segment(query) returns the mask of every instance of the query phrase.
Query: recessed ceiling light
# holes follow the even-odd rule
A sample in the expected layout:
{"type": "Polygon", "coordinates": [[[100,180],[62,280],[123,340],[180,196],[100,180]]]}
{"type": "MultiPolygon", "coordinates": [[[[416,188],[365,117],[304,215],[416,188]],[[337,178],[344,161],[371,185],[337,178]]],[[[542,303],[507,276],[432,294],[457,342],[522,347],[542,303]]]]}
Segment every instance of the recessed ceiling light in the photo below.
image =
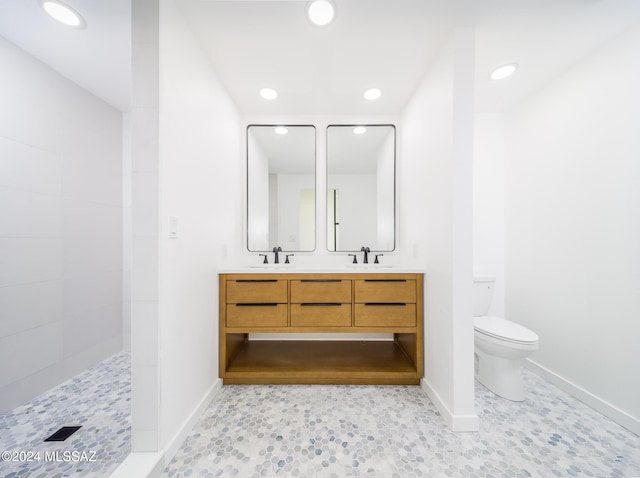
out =
{"type": "Polygon", "coordinates": [[[504,65],[497,68],[491,73],[490,78],[494,80],[498,80],[503,79],[513,74],[517,70],[518,66],[516,63],[512,63],[504,65]]]}
{"type": "Polygon", "coordinates": [[[309,3],[307,7],[307,16],[312,23],[318,26],[326,26],[334,20],[335,12],[334,4],[327,0],[316,0],[309,3]]]}
{"type": "Polygon", "coordinates": [[[274,89],[268,88],[264,88],[260,90],[260,96],[265,99],[270,100],[276,99],[278,97],[278,93],[274,89]]]}
{"type": "Polygon", "coordinates": [[[58,0],[39,0],[40,5],[52,18],[65,25],[80,29],[86,28],[86,23],[83,17],[75,10],[73,8],[58,0]]]}
{"type": "Polygon", "coordinates": [[[353,133],[358,135],[362,134],[366,132],[366,128],[363,126],[358,126],[353,129],[353,133]]]}
{"type": "Polygon", "coordinates": [[[381,95],[381,90],[377,88],[373,88],[366,90],[363,94],[364,98],[368,100],[373,100],[378,99],[381,95]]]}
{"type": "Polygon", "coordinates": [[[288,129],[282,126],[279,126],[274,128],[275,133],[280,135],[284,135],[288,133],[288,129]]]}

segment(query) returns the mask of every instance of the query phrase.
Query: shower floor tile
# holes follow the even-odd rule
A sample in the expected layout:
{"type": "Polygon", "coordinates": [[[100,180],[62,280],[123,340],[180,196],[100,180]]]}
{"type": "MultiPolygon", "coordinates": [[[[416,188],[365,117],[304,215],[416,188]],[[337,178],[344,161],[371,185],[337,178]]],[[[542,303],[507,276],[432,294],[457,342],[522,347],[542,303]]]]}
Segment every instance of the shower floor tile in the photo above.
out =
{"type": "Polygon", "coordinates": [[[0,475],[4,478],[54,478],[72,475],[86,477],[107,477],[130,452],[130,355],[124,352],[115,355],[86,371],[22,405],[0,416],[0,450],[3,454],[0,463],[0,475]],[[63,426],[83,426],[64,442],[44,442],[42,441],[63,426]]]}
{"type": "Polygon", "coordinates": [[[426,477],[629,477],[640,476],[640,437],[614,423],[532,373],[525,370],[527,397],[526,402],[514,403],[497,397],[476,382],[476,408],[481,420],[481,430],[476,433],[454,433],[447,428],[439,414],[424,392],[418,386],[358,386],[280,385],[276,386],[232,385],[223,387],[165,471],[164,477],[332,477],[339,478],[355,476],[393,478],[426,477]]]}

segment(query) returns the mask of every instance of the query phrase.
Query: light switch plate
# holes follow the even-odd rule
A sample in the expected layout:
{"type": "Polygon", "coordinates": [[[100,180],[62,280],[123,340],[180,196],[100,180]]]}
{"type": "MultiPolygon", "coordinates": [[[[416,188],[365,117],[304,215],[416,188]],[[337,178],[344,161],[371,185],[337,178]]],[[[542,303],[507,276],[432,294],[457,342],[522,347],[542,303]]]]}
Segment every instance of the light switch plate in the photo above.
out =
{"type": "Polygon", "coordinates": [[[168,237],[172,239],[177,239],[178,237],[178,218],[175,216],[169,216],[168,221],[168,228],[169,232],[168,237]]]}

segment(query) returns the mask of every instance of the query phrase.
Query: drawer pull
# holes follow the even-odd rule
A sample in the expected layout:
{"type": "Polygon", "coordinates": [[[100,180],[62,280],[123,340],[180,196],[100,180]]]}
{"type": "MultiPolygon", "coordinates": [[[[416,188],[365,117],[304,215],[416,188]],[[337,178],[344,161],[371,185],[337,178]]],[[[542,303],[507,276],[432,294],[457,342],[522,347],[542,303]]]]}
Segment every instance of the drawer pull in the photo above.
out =
{"type": "Polygon", "coordinates": [[[237,280],[234,282],[241,283],[270,283],[277,282],[277,279],[243,279],[241,280],[237,280]]]}
{"type": "Polygon", "coordinates": [[[405,306],[408,304],[404,303],[366,303],[363,305],[368,306],[386,306],[384,307],[393,306],[405,306]]]}
{"type": "Polygon", "coordinates": [[[340,279],[303,279],[299,282],[306,283],[333,283],[342,282],[342,280],[340,279]]]}
{"type": "Polygon", "coordinates": [[[276,307],[279,305],[276,303],[239,303],[234,305],[236,305],[236,307],[276,307]]]}
{"type": "Polygon", "coordinates": [[[304,307],[305,306],[315,306],[313,307],[322,306],[338,306],[338,307],[342,305],[341,303],[301,303],[300,305],[304,307]]]}
{"type": "Polygon", "coordinates": [[[407,282],[407,280],[405,279],[365,279],[365,282],[394,282],[398,283],[407,282]]]}

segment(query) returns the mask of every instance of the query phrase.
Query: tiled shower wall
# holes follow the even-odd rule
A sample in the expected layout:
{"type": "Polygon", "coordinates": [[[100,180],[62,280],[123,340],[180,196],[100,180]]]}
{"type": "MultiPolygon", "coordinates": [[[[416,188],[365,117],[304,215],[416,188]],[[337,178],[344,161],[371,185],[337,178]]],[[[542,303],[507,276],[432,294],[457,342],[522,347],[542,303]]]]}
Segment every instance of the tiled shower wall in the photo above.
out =
{"type": "Polygon", "coordinates": [[[132,416],[132,452],[148,452],[157,451],[159,446],[159,373],[158,369],[159,241],[159,90],[159,34],[158,27],[159,9],[158,0],[132,0],[132,55],[131,158],[132,172],[131,177],[132,191],[131,212],[132,216],[131,283],[131,328],[130,332],[132,388],[131,410],[132,416]]]}
{"type": "Polygon", "coordinates": [[[16,406],[99,362],[122,349],[122,114],[66,79],[12,44],[0,38],[0,63],[2,67],[0,104],[0,413],[16,406]]]}

